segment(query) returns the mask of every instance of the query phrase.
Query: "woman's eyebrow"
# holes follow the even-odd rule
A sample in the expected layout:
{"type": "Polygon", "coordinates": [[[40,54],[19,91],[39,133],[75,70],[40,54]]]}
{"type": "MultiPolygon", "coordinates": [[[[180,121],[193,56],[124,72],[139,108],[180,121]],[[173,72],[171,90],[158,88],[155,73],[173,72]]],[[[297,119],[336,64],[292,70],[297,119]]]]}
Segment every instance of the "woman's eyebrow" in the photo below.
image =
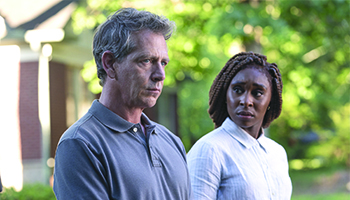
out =
{"type": "MultiPolygon", "coordinates": [[[[263,84],[255,83],[252,84],[257,87],[261,87],[265,89],[266,91],[267,88],[268,87],[263,84]]],[[[246,83],[247,82],[241,81],[237,81],[235,82],[234,82],[230,85],[242,85],[246,83]]]]}
{"type": "Polygon", "coordinates": [[[254,86],[261,87],[265,89],[267,89],[267,87],[265,85],[257,83],[253,83],[254,86]]]}
{"type": "Polygon", "coordinates": [[[232,85],[238,85],[245,84],[247,82],[239,81],[235,81],[237,82],[232,82],[231,86],[232,85]]]}

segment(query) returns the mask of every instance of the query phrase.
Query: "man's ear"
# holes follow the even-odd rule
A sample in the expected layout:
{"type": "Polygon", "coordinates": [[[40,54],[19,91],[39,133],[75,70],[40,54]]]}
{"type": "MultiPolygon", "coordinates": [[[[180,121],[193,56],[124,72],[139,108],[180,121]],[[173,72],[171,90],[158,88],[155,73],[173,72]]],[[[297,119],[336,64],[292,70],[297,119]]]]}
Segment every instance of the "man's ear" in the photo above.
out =
{"type": "Polygon", "coordinates": [[[114,55],[113,53],[109,51],[105,51],[102,56],[102,63],[103,67],[106,72],[108,77],[112,79],[116,78],[116,71],[114,67],[115,60],[114,55]]]}

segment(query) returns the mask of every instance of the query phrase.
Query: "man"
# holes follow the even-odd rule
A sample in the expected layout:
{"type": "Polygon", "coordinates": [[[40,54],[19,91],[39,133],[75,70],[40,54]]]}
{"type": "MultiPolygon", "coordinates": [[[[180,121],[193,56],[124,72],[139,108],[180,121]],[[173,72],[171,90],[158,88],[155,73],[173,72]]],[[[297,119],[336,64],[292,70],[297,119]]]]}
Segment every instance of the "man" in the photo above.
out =
{"type": "Polygon", "coordinates": [[[124,8],[109,17],[106,22],[100,25],[95,34],[93,44],[93,52],[98,70],[98,76],[103,87],[100,99],[94,101],[87,114],[70,127],[63,135],[57,147],[55,164],[54,181],[54,191],[57,199],[90,199],[157,200],[178,200],[190,198],[191,189],[186,160],[186,154],[181,140],[163,126],[149,120],[146,115],[141,112],[145,109],[154,106],[161,92],[165,76],[164,69],[169,61],[166,42],[171,35],[174,27],[174,23],[163,17],[158,16],[151,13],[130,8],[124,8]]]}

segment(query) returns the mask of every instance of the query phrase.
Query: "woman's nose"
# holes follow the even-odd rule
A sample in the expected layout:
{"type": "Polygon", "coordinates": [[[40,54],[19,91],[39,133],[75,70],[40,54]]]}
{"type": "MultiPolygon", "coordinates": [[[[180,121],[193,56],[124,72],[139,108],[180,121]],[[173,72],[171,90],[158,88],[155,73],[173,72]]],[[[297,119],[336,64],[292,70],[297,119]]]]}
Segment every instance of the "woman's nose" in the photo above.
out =
{"type": "Polygon", "coordinates": [[[247,92],[246,94],[242,95],[240,101],[240,105],[245,107],[249,107],[253,106],[253,103],[251,95],[250,96],[247,92]]]}

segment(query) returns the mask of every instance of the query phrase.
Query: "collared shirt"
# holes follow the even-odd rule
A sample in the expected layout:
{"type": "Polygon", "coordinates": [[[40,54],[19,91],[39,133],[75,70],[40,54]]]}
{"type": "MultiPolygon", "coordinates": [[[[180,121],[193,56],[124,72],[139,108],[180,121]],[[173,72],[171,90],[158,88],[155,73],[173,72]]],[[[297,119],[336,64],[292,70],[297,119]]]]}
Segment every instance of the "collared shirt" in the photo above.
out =
{"type": "Polygon", "coordinates": [[[186,200],[190,198],[191,186],[187,166],[185,149],[180,139],[162,126],[149,120],[143,113],[141,120],[147,133],[147,138],[145,138],[140,124],[130,123],[114,113],[95,100],[88,112],[65,132],[61,138],[56,151],[54,175],[54,191],[57,199],[72,199],[76,200],[83,199],[95,200],[96,199],[107,200],[111,199],[136,200],[186,200]]]}
{"type": "Polygon", "coordinates": [[[288,165],[286,153],[283,147],[265,136],[264,133],[256,140],[236,124],[228,117],[221,126],[201,138],[191,149],[187,156],[191,180],[193,196],[193,200],[286,200],[291,198],[292,184],[288,172],[288,165]]]}

